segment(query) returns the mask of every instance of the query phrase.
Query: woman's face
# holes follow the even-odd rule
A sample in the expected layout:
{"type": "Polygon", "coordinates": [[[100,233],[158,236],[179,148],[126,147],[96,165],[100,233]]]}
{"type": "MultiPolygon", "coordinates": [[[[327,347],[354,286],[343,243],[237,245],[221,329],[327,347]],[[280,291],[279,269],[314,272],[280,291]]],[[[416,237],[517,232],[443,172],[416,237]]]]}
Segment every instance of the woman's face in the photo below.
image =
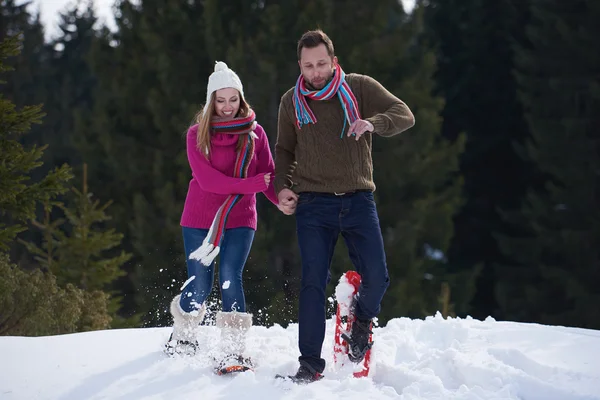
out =
{"type": "Polygon", "coordinates": [[[225,118],[232,118],[236,116],[240,107],[240,95],[238,90],[233,88],[224,88],[216,91],[215,94],[215,114],[220,117],[225,118]]]}

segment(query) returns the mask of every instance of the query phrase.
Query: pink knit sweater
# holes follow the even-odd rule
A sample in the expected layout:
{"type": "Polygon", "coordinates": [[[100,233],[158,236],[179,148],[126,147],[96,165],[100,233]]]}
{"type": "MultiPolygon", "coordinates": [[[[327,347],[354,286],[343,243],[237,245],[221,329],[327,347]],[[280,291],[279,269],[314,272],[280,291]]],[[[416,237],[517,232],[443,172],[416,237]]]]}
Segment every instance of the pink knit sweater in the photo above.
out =
{"type": "Polygon", "coordinates": [[[209,229],[215,215],[218,209],[230,194],[240,194],[244,195],[231,211],[227,220],[226,229],[241,227],[257,228],[256,193],[263,192],[272,203],[277,205],[278,201],[273,187],[274,173],[274,164],[267,136],[263,128],[258,123],[255,132],[258,137],[255,141],[255,151],[248,168],[247,178],[233,178],[233,172],[237,154],[236,147],[239,136],[226,134],[214,134],[211,139],[211,152],[209,161],[197,148],[196,139],[198,126],[194,125],[187,132],[187,153],[192,175],[181,219],[181,226],[194,228],[209,229]],[[271,172],[271,183],[267,188],[264,182],[264,174],[271,172]]]}

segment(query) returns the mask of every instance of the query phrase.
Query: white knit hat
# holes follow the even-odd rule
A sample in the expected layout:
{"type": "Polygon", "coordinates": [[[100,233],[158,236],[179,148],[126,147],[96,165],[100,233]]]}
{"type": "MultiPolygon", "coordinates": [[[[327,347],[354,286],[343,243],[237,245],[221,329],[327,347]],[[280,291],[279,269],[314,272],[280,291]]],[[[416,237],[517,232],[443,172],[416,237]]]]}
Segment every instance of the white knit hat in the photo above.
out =
{"type": "Polygon", "coordinates": [[[207,88],[207,97],[205,105],[205,110],[210,101],[212,93],[220,89],[227,88],[233,88],[238,90],[242,98],[244,98],[243,86],[239,77],[233,70],[229,69],[226,63],[219,61],[217,61],[215,65],[214,72],[210,75],[207,88]]]}

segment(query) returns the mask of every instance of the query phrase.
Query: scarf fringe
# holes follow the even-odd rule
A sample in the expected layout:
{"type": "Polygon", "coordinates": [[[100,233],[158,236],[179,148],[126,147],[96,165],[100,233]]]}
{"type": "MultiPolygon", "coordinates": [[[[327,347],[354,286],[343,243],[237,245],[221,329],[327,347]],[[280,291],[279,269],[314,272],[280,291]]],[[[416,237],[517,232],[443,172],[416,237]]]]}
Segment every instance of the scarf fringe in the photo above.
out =
{"type": "Polygon", "coordinates": [[[220,252],[220,246],[216,246],[212,244],[205,239],[202,245],[196,250],[190,254],[190,259],[194,259],[199,261],[205,266],[210,266],[214,260],[220,252]]]}

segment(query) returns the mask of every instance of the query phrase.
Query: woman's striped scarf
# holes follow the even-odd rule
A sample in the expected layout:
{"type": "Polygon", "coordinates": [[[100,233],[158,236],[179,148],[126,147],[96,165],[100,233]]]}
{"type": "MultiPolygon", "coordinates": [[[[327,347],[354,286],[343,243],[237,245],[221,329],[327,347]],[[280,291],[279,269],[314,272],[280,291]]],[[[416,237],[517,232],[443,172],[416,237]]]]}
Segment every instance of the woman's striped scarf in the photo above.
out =
{"type": "Polygon", "coordinates": [[[317,121],[314,114],[308,105],[306,97],[315,100],[327,100],[333,98],[336,94],[340,101],[345,116],[343,129],[340,137],[342,137],[346,126],[346,122],[352,123],[360,118],[357,101],[351,89],[345,80],[345,73],[339,65],[336,64],[332,80],[322,89],[318,91],[307,89],[303,75],[301,73],[294,89],[293,101],[295,110],[297,127],[301,129],[302,125],[310,123],[315,124],[317,121]]]}
{"type": "MultiPolygon", "coordinates": [[[[234,171],[234,178],[245,178],[247,175],[248,167],[253,157],[256,135],[253,131],[255,127],[255,114],[251,109],[247,117],[230,119],[214,118],[211,124],[211,133],[217,133],[239,135],[244,135],[241,146],[237,154],[234,171]]],[[[194,259],[199,260],[204,266],[209,266],[220,252],[220,247],[222,243],[228,217],[232,209],[242,197],[244,195],[238,194],[231,194],[226,199],[217,212],[210,227],[208,234],[199,248],[190,254],[190,259],[194,259]]]]}

